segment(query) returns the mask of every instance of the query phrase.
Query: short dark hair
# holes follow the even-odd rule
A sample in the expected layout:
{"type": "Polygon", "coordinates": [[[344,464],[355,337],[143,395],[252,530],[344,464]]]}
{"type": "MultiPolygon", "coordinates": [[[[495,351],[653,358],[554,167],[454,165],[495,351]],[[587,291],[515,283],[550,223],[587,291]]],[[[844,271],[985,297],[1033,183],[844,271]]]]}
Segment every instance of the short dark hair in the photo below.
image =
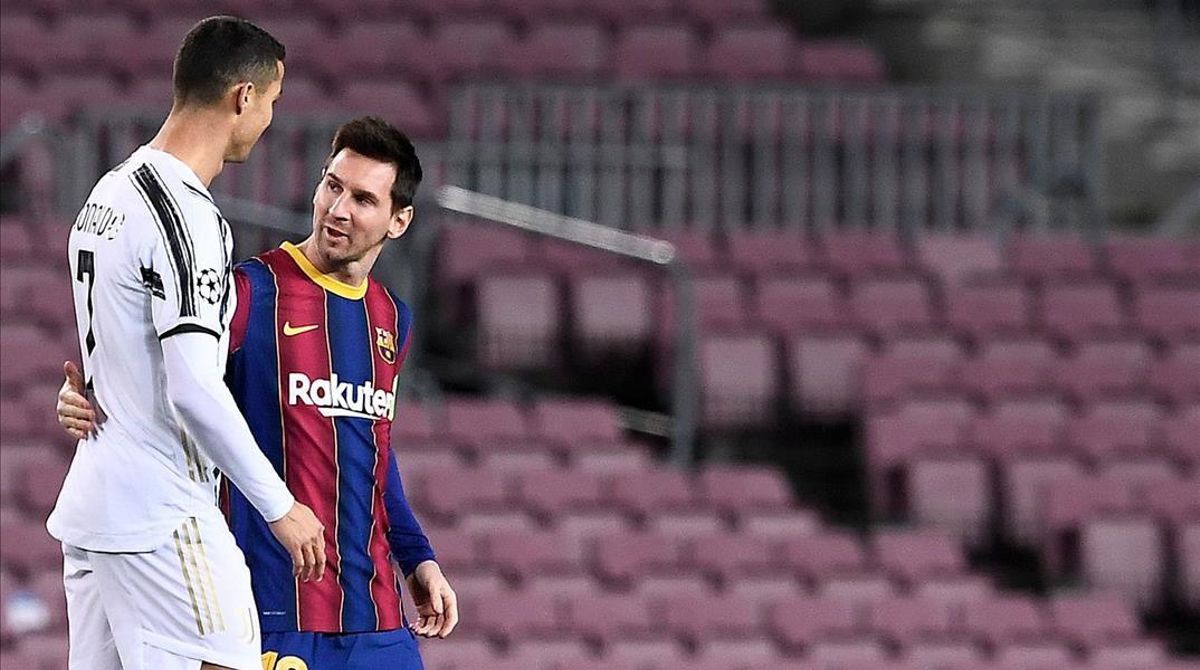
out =
{"type": "Polygon", "coordinates": [[[343,149],[348,149],[373,160],[390,163],[395,167],[396,173],[390,192],[393,213],[412,204],[415,197],[416,190],[423,177],[422,169],[413,144],[405,134],[383,119],[371,115],[354,119],[340,126],[335,133],[326,165],[343,149]]]}
{"type": "Polygon", "coordinates": [[[200,21],[186,35],[174,61],[173,80],[174,97],[177,104],[211,104],[220,100],[230,87],[244,81],[249,81],[264,87],[277,76],[278,63],[284,60],[286,53],[285,47],[265,30],[246,20],[228,16],[215,16],[200,21]]]}

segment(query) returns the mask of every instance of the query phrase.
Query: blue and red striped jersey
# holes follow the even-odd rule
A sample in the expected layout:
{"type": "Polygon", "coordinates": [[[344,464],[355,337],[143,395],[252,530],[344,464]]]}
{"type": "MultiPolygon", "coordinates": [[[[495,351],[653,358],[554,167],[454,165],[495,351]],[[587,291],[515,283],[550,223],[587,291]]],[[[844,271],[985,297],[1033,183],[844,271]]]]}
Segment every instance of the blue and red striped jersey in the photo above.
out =
{"type": "Polygon", "coordinates": [[[322,582],[301,583],[292,576],[292,561],[254,508],[231,486],[226,497],[230,526],[247,559],[263,632],[363,632],[395,629],[405,626],[399,597],[400,583],[391,565],[394,557],[406,574],[434,553],[406,502],[388,436],[394,416],[396,383],[410,340],[411,313],[405,303],[373,279],[355,288],[317,271],[295,245],[287,244],[240,264],[234,271],[238,302],[231,329],[231,350],[226,380],[256,439],[296,498],[312,508],[325,527],[327,566],[322,582]]]}

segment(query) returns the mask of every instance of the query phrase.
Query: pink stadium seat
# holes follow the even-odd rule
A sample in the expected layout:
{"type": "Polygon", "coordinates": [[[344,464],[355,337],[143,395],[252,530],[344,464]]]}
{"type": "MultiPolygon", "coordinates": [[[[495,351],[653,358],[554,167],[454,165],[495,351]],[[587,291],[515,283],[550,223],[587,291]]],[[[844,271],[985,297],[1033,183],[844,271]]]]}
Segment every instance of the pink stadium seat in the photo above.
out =
{"type": "Polygon", "coordinates": [[[664,468],[659,468],[646,471],[620,473],[613,477],[611,494],[613,503],[621,508],[634,513],[643,514],[669,510],[693,509],[698,501],[689,475],[679,470],[664,468]]]}
{"type": "Polygon", "coordinates": [[[873,413],[866,420],[866,454],[871,506],[877,515],[896,510],[899,484],[904,481],[907,463],[917,454],[923,452],[955,452],[966,443],[968,426],[975,410],[963,399],[932,399],[912,401],[885,413],[873,413]]]}
{"type": "Polygon", "coordinates": [[[1116,289],[1110,284],[1101,282],[1048,282],[1043,289],[1040,302],[1039,319],[1042,326],[1048,334],[1072,342],[1098,335],[1119,334],[1126,326],[1116,289]]]}
{"type": "Polygon", "coordinates": [[[1073,573],[1080,559],[1076,556],[1079,530],[1085,520],[1105,514],[1119,514],[1130,508],[1132,504],[1129,490],[1112,482],[1092,477],[1056,481],[1047,489],[1044,506],[1040,512],[1041,548],[1044,572],[1053,579],[1073,573]]]}
{"type": "Polygon", "coordinates": [[[1010,642],[1038,639],[1044,635],[1045,625],[1039,605],[1030,596],[1006,595],[965,603],[963,626],[973,635],[994,646],[999,646],[1010,642]]]}
{"type": "Polygon", "coordinates": [[[1182,597],[1184,602],[1195,608],[1200,606],[1200,522],[1194,521],[1188,523],[1182,523],[1177,526],[1176,538],[1179,560],[1179,583],[1182,589],[1182,597]]]}
{"type": "Polygon", "coordinates": [[[627,443],[615,443],[600,445],[588,445],[588,449],[576,449],[571,456],[571,462],[573,467],[591,472],[614,475],[629,472],[645,471],[655,465],[649,452],[643,447],[627,443]],[[589,448],[599,446],[604,448],[589,448]]]}
{"type": "Polygon", "coordinates": [[[910,263],[906,250],[896,235],[890,234],[845,230],[826,233],[822,240],[828,266],[838,274],[848,277],[853,280],[865,275],[875,273],[890,273],[909,269],[910,263]]]}
{"type": "Polygon", "coordinates": [[[555,281],[547,275],[524,273],[520,274],[489,274],[479,279],[477,291],[479,343],[484,363],[493,368],[509,370],[518,369],[542,370],[554,365],[561,349],[557,344],[561,326],[559,289],[555,281]]]}
{"type": "Polygon", "coordinates": [[[402,400],[397,402],[394,420],[391,427],[391,436],[394,449],[397,443],[401,443],[407,440],[429,440],[442,433],[444,429],[437,409],[430,403],[402,400]]]}
{"type": "Polygon", "coordinates": [[[960,333],[978,339],[1001,334],[1020,334],[1028,331],[1032,315],[1032,303],[1024,285],[1016,281],[1001,279],[967,281],[945,287],[946,315],[947,324],[960,333]]]}
{"type": "Polygon", "coordinates": [[[633,663],[645,670],[667,670],[683,666],[688,657],[680,644],[676,641],[663,639],[616,639],[606,645],[605,658],[621,663],[633,663]]]}
{"type": "Polygon", "coordinates": [[[1135,642],[1112,644],[1106,644],[1092,648],[1089,657],[1089,661],[1100,668],[1124,668],[1128,670],[1158,670],[1164,667],[1168,659],[1166,649],[1161,641],[1144,639],[1135,642]]]}
{"type": "Polygon", "coordinates": [[[31,585],[31,591],[47,606],[50,616],[47,632],[63,634],[67,633],[67,617],[66,598],[62,573],[58,570],[48,570],[36,575],[33,579],[31,585]]]}
{"type": "Polygon", "coordinates": [[[568,637],[567,638],[531,639],[520,641],[510,646],[507,658],[514,665],[509,670],[520,670],[524,668],[552,668],[556,662],[575,662],[589,660],[594,657],[584,640],[568,637]]]}
{"type": "Polygon", "coordinates": [[[767,510],[761,511],[751,510],[742,512],[739,516],[739,528],[744,533],[760,537],[783,538],[805,536],[818,533],[822,524],[816,513],[810,510],[799,509],[787,511],[767,510]]]}
{"type": "Polygon", "coordinates": [[[8,568],[20,574],[31,576],[42,570],[51,569],[60,569],[62,562],[62,548],[60,543],[48,534],[43,522],[20,514],[10,509],[2,509],[0,513],[0,531],[5,539],[0,545],[0,562],[8,568]]]}
{"type": "Polygon", "coordinates": [[[982,667],[986,656],[979,647],[969,641],[939,640],[919,641],[907,646],[903,659],[909,663],[909,667],[924,668],[944,668],[958,670],[968,670],[982,667]]]}
{"type": "Polygon", "coordinates": [[[262,16],[257,22],[286,46],[286,64],[292,72],[312,76],[321,74],[326,63],[339,61],[342,57],[333,55],[328,47],[331,37],[326,21],[292,12],[282,12],[269,16],[262,16]]]}
{"type": "Polygon", "coordinates": [[[448,438],[472,445],[491,440],[523,440],[530,437],[525,415],[517,405],[503,401],[474,400],[462,398],[448,400],[445,409],[447,423],[446,434],[448,438]]]}
{"type": "Polygon", "coordinates": [[[526,234],[511,229],[479,224],[471,224],[452,219],[440,228],[438,268],[440,280],[456,291],[464,283],[472,279],[481,272],[493,267],[511,267],[523,265],[532,255],[532,245],[526,234]]]}
{"type": "Polygon", "coordinates": [[[993,494],[990,469],[987,462],[977,454],[961,454],[918,456],[910,462],[906,488],[909,516],[913,522],[924,525],[933,525],[946,531],[968,544],[980,545],[989,539],[989,523],[993,509],[993,494]]]}
{"type": "Polygon", "coordinates": [[[753,298],[752,315],[755,322],[767,326],[775,335],[789,335],[795,333],[829,331],[846,326],[849,321],[844,299],[832,279],[822,275],[772,275],[759,276],[753,298]]]}
{"type": "Polygon", "coordinates": [[[1067,440],[1071,448],[1095,458],[1100,458],[1121,453],[1146,453],[1155,449],[1160,443],[1159,432],[1165,417],[1160,405],[1150,402],[1128,401],[1107,401],[1093,404],[1069,422],[1067,440]]]}
{"type": "Polygon", "coordinates": [[[793,38],[787,29],[780,25],[760,24],[746,25],[720,26],[710,42],[706,56],[706,72],[716,77],[735,79],[780,79],[786,77],[793,47],[793,38]]]}
{"type": "Polygon", "coordinates": [[[1133,294],[1133,317],[1134,323],[1140,332],[1169,343],[1200,340],[1200,282],[1190,286],[1147,286],[1135,287],[1133,294]]]}
{"type": "Polygon", "coordinates": [[[77,62],[83,59],[86,46],[82,44],[64,44],[65,52],[60,54],[56,48],[48,53],[43,51],[43,46],[47,43],[52,33],[46,22],[33,13],[5,12],[4,21],[0,21],[0,57],[5,65],[15,70],[22,69],[37,71],[54,66],[57,60],[61,59],[67,62],[77,62]]]}
{"type": "Polygon", "coordinates": [[[860,638],[844,640],[823,640],[815,642],[811,647],[808,656],[809,660],[819,665],[823,664],[827,667],[843,667],[855,663],[864,664],[859,667],[874,667],[884,662],[887,657],[886,648],[880,640],[873,638],[860,638]]]}
{"type": "Polygon", "coordinates": [[[650,629],[650,607],[645,598],[635,593],[618,593],[606,592],[593,598],[583,599],[569,599],[567,620],[571,629],[589,638],[605,641],[645,631],[650,629]]]}
{"type": "Polygon", "coordinates": [[[1097,588],[1114,590],[1130,601],[1144,606],[1158,606],[1163,600],[1163,577],[1166,559],[1157,524],[1153,517],[1123,516],[1103,516],[1084,521],[1080,530],[1082,577],[1088,585],[1097,588]]]}
{"type": "Polygon", "coordinates": [[[1082,277],[1095,274],[1095,260],[1092,247],[1082,236],[1041,236],[1024,234],[1015,236],[1009,249],[1009,264],[1019,277],[1030,279],[1045,279],[1069,277],[1082,277]]]}
{"type": "Polygon", "coordinates": [[[819,581],[830,575],[854,573],[862,570],[867,562],[859,539],[848,533],[837,531],[828,531],[811,535],[785,539],[783,546],[783,560],[798,573],[814,581],[819,581]]]}
{"type": "Polygon", "coordinates": [[[966,282],[971,279],[996,274],[1002,267],[1001,249],[990,237],[955,234],[930,234],[918,238],[915,248],[917,261],[924,268],[930,271],[947,287],[966,282]]]}
{"type": "MultiPolygon", "coordinates": [[[[439,64],[436,58],[438,50],[430,47],[432,41],[415,22],[408,20],[374,20],[352,22],[346,25],[340,36],[342,43],[355,45],[353,49],[334,50],[337,54],[323,52],[325,60],[319,64],[319,70],[335,77],[355,76],[372,78],[391,75],[398,71],[403,72],[405,76],[415,78],[433,76],[439,64]]],[[[475,44],[465,42],[460,45],[463,50],[478,48],[475,44]]],[[[289,61],[291,53],[289,46],[289,61]]]]}
{"type": "Polygon", "coordinates": [[[737,333],[703,335],[698,344],[698,362],[702,403],[701,424],[711,429],[753,428],[768,425],[774,418],[774,402],[778,395],[779,386],[777,358],[773,340],[763,333],[737,333]]]}
{"type": "Polygon", "coordinates": [[[963,356],[959,343],[948,337],[928,337],[903,339],[892,342],[884,351],[869,358],[863,372],[862,382],[864,399],[871,405],[886,405],[925,392],[951,392],[956,385],[963,356]]]}
{"type": "Polygon", "coordinates": [[[473,616],[474,624],[482,630],[509,640],[552,635],[561,630],[563,617],[560,613],[560,605],[554,597],[547,595],[530,594],[519,591],[509,591],[482,597],[474,603],[463,603],[467,608],[463,614],[473,616]]]}
{"type": "Polygon", "coordinates": [[[531,430],[542,438],[568,443],[588,441],[618,441],[622,435],[621,421],[614,404],[602,400],[546,399],[537,403],[530,414],[531,430]]]}
{"type": "Polygon", "coordinates": [[[421,92],[417,86],[403,80],[393,79],[382,81],[356,80],[352,79],[344,84],[340,92],[341,105],[355,109],[358,114],[369,114],[379,116],[396,125],[412,138],[425,138],[436,137],[442,134],[442,118],[427,102],[429,96],[421,92]]]}
{"type": "Polygon", "coordinates": [[[649,343],[652,334],[654,296],[651,285],[643,274],[631,273],[577,276],[570,279],[572,321],[575,339],[582,349],[585,357],[594,358],[605,352],[615,351],[636,354],[639,347],[649,343]]]}
{"type": "Polygon", "coordinates": [[[730,265],[737,270],[751,275],[788,276],[811,270],[820,263],[821,257],[818,240],[790,231],[745,231],[735,230],[730,232],[728,240],[728,256],[730,265]]]}
{"type": "Polygon", "coordinates": [[[500,474],[491,471],[459,468],[454,470],[441,472],[427,471],[424,476],[412,489],[419,492],[418,498],[423,501],[423,507],[436,514],[458,515],[475,510],[500,508],[507,503],[508,497],[505,479],[500,474]],[[435,487],[436,494],[430,493],[430,487],[435,487]]]}
{"type": "Polygon", "coordinates": [[[878,53],[871,47],[861,42],[841,39],[835,40],[816,40],[810,39],[802,42],[797,46],[790,70],[792,74],[804,80],[820,82],[843,82],[882,83],[886,76],[885,67],[878,53]]]}
{"type": "Polygon", "coordinates": [[[51,632],[27,637],[22,640],[20,647],[22,655],[33,664],[26,666],[30,670],[68,670],[68,647],[65,633],[51,632]]]}
{"type": "Polygon", "coordinates": [[[997,339],[981,343],[974,358],[963,361],[961,379],[963,384],[975,394],[986,400],[994,402],[1003,398],[1049,389],[1049,372],[1058,354],[1048,341],[1040,339],[997,339]]]}
{"type": "Polygon", "coordinates": [[[740,576],[723,584],[723,593],[752,602],[759,611],[768,612],[776,605],[800,599],[807,596],[807,589],[789,574],[776,572],[765,574],[740,576]]]}
{"type": "MultiPolygon", "coordinates": [[[[608,273],[621,274],[631,271],[645,270],[632,261],[613,254],[574,243],[552,238],[535,240],[535,256],[539,265],[557,273],[571,278],[587,274],[604,274],[608,273]]],[[[557,129],[562,121],[556,117],[555,123],[557,129]]]]}
{"type": "MultiPolygon", "coordinates": [[[[693,278],[693,293],[697,325],[704,329],[735,329],[747,322],[748,310],[746,288],[740,276],[729,273],[703,273],[693,278]]],[[[675,323],[679,313],[677,299],[673,290],[665,286],[660,295],[659,311],[656,317],[660,326],[658,334],[659,342],[669,349],[675,335],[675,323]]]]}
{"type": "Polygon", "coordinates": [[[0,75],[0,90],[3,90],[3,96],[0,96],[0,131],[6,132],[30,112],[47,113],[42,108],[42,99],[37,89],[23,78],[13,73],[4,70],[0,75]]]}
{"type": "Polygon", "coordinates": [[[858,380],[863,362],[867,355],[867,344],[858,336],[844,335],[840,336],[807,336],[795,337],[788,342],[788,363],[792,388],[792,408],[805,414],[828,417],[848,415],[859,407],[859,387],[858,380]]]}
{"type": "Polygon", "coordinates": [[[572,469],[564,470],[548,470],[527,472],[520,475],[518,481],[520,499],[532,510],[545,516],[552,516],[571,509],[594,509],[600,506],[604,496],[604,480],[594,473],[572,469]]]}
{"type": "Polygon", "coordinates": [[[1112,273],[1124,279],[1134,281],[1158,277],[1197,276],[1189,258],[1187,246],[1179,240],[1163,237],[1124,237],[1114,236],[1102,243],[1107,267],[1112,273]]]}
{"type": "Polygon", "coordinates": [[[1165,444],[1170,453],[1181,462],[1189,464],[1194,468],[1200,464],[1200,442],[1195,439],[1196,434],[1200,434],[1200,402],[1194,402],[1189,405],[1180,406],[1173,415],[1167,418],[1163,426],[1165,444]]]}
{"type": "Polygon", "coordinates": [[[620,536],[608,536],[596,545],[595,565],[598,573],[606,579],[623,580],[642,577],[649,572],[670,570],[681,564],[682,560],[679,544],[673,539],[651,534],[627,534],[620,536]]]}
{"type": "Polygon", "coordinates": [[[495,64],[495,60],[502,47],[514,39],[511,29],[506,23],[495,19],[475,18],[469,19],[439,22],[435,24],[431,53],[436,56],[432,64],[437,75],[451,77],[487,69],[495,64]]]}
{"type": "Polygon", "coordinates": [[[526,77],[542,75],[571,76],[584,77],[598,73],[608,62],[609,48],[604,33],[598,25],[586,23],[558,23],[545,22],[534,24],[522,40],[499,43],[496,57],[498,64],[507,74],[526,77]]]}
{"type": "Polygon", "coordinates": [[[936,322],[928,287],[922,279],[914,277],[880,278],[864,278],[851,286],[849,303],[859,326],[883,339],[910,332],[928,331],[936,322]]]}
{"type": "MultiPolygon", "coordinates": [[[[156,16],[154,20],[138,38],[138,49],[125,49],[119,56],[122,65],[128,72],[139,77],[147,76],[170,77],[174,57],[184,37],[197,22],[196,17],[178,17],[156,16]]],[[[114,63],[119,55],[110,52],[107,59],[114,63]]],[[[288,63],[291,59],[292,46],[285,43],[288,53],[288,63]]],[[[170,85],[166,91],[169,101],[170,85]]],[[[289,80],[292,74],[289,70],[287,76],[289,80]]],[[[290,80],[284,86],[290,86],[290,80]]]]}
{"type": "Polygon", "coordinates": [[[890,574],[911,584],[936,576],[953,576],[964,572],[966,568],[964,555],[956,540],[945,532],[934,530],[884,530],[876,533],[874,537],[874,558],[876,563],[890,574]]]}
{"type": "Polygon", "coordinates": [[[485,555],[491,564],[507,574],[528,578],[536,574],[568,574],[578,570],[582,559],[578,547],[558,532],[539,531],[531,533],[497,533],[486,536],[482,543],[485,555]]]}
{"type": "Polygon", "coordinates": [[[725,267],[721,253],[712,234],[706,231],[696,231],[656,230],[653,235],[658,239],[664,240],[673,244],[678,258],[693,272],[701,275],[708,274],[713,274],[725,267]]]}
{"type": "MultiPolygon", "coordinates": [[[[25,459],[19,472],[19,483],[17,492],[26,509],[40,519],[46,518],[55,505],[70,463],[55,451],[39,451],[36,457],[25,459]]],[[[53,401],[53,395],[43,396],[42,402],[53,401]]],[[[47,407],[46,414],[53,408],[47,407]]]]}
{"type": "Polygon", "coordinates": [[[685,543],[700,537],[724,532],[727,526],[723,517],[715,511],[709,510],[681,510],[660,512],[648,515],[645,523],[647,531],[685,543]]]}
{"type": "Polygon", "coordinates": [[[843,599],[857,603],[863,606],[875,602],[898,595],[901,589],[889,576],[878,572],[864,572],[857,574],[850,574],[833,576],[818,584],[814,592],[821,596],[843,599]]]}
{"type": "Polygon", "coordinates": [[[1073,356],[1059,360],[1053,373],[1057,386],[1070,393],[1081,402],[1091,402],[1107,396],[1127,396],[1144,391],[1153,358],[1150,348],[1140,340],[1126,339],[1122,340],[1106,340],[1081,343],[1076,349],[1073,356]]]}
{"type": "Polygon", "coordinates": [[[652,600],[652,611],[658,615],[665,630],[674,635],[681,635],[700,642],[715,637],[747,638],[760,629],[759,613],[750,602],[735,597],[708,595],[681,595],[652,600]]]}
{"type": "Polygon", "coordinates": [[[1051,623],[1058,635],[1088,647],[1104,642],[1129,640],[1139,636],[1139,624],[1128,603],[1115,594],[1107,593],[1062,595],[1051,598],[1049,612],[1051,623]]]}
{"type": "Polygon", "coordinates": [[[791,491],[786,479],[778,469],[769,467],[742,467],[715,465],[704,468],[699,475],[700,494],[709,506],[719,510],[734,513],[757,509],[780,510],[788,508],[792,501],[791,491]]]}
{"type": "Polygon", "coordinates": [[[692,16],[709,25],[722,25],[732,21],[742,21],[765,17],[765,6],[761,3],[750,0],[684,0],[678,5],[688,16],[692,16]]]}
{"type": "Polygon", "coordinates": [[[620,81],[640,81],[689,77],[698,69],[699,47],[695,33],[686,25],[630,25],[620,33],[614,46],[613,57],[614,72],[620,81]]]}
{"type": "Polygon", "coordinates": [[[478,637],[461,637],[457,635],[440,641],[444,644],[427,645],[421,649],[424,665],[430,670],[463,670],[489,666],[498,653],[486,639],[478,637]]]}
{"type": "Polygon", "coordinates": [[[693,566],[706,573],[721,579],[725,584],[741,575],[765,574],[771,572],[776,566],[775,543],[770,540],[736,533],[718,532],[696,537],[688,543],[689,563],[693,566]]]}
{"type": "Polygon", "coordinates": [[[29,228],[32,224],[20,218],[6,216],[0,220],[0,257],[9,262],[19,261],[31,256],[34,250],[34,245],[29,228]]]}
{"type": "Polygon", "coordinates": [[[1166,525],[1180,524],[1194,518],[1200,519],[1200,477],[1194,474],[1187,478],[1174,478],[1160,482],[1148,488],[1144,496],[1144,506],[1158,517],[1160,521],[1166,525]]]}
{"type": "Polygon", "coordinates": [[[1014,642],[997,649],[994,655],[994,663],[1001,670],[1046,670],[1064,668],[1070,668],[1075,657],[1071,649],[1065,643],[1054,640],[1040,640],[1042,641],[1014,642]]]}
{"type": "Polygon", "coordinates": [[[1170,349],[1158,360],[1153,363],[1149,381],[1151,388],[1167,400],[1177,403],[1195,402],[1200,399],[1200,344],[1178,345],[1170,349]]]}
{"type": "Polygon", "coordinates": [[[490,534],[505,533],[522,533],[535,531],[538,523],[523,511],[503,508],[495,509],[486,509],[473,510],[460,513],[456,518],[457,522],[455,527],[480,538],[490,534]]]}
{"type": "Polygon", "coordinates": [[[951,626],[950,611],[939,603],[916,598],[897,597],[885,599],[870,604],[867,608],[867,614],[870,630],[883,636],[903,647],[909,646],[921,638],[944,636],[948,634],[951,626]]]}
{"type": "Polygon", "coordinates": [[[848,601],[825,598],[816,598],[806,597],[780,603],[771,609],[768,615],[768,625],[773,633],[790,648],[806,648],[817,640],[827,637],[840,637],[854,632],[857,628],[857,620],[854,605],[848,601]]]}
{"type": "Polygon", "coordinates": [[[1008,537],[1019,544],[1031,546],[1042,536],[1040,512],[1046,504],[1048,494],[1061,482],[1082,477],[1085,470],[1080,461],[1070,456],[1049,454],[1009,458],[1002,465],[1000,473],[1003,499],[1007,501],[1004,512],[1005,526],[1008,537]]]}
{"type": "Polygon", "coordinates": [[[1004,401],[992,405],[989,411],[973,418],[970,429],[971,443],[996,457],[1002,457],[1024,451],[1037,452],[1047,452],[1056,450],[1065,438],[1069,416],[1065,404],[1051,397],[1033,397],[1024,399],[1004,401]]]}
{"type": "Polygon", "coordinates": [[[784,661],[775,641],[764,635],[758,634],[739,638],[713,637],[699,644],[697,650],[697,660],[691,665],[683,667],[695,670],[712,670],[732,668],[745,668],[749,670],[768,667],[782,668],[784,661]]]}

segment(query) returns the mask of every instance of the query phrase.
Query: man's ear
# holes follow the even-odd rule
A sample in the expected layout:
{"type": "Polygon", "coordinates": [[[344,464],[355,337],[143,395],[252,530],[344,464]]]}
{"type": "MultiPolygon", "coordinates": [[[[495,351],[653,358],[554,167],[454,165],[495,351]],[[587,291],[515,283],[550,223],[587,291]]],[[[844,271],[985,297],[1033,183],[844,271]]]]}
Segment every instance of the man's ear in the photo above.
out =
{"type": "Polygon", "coordinates": [[[254,82],[246,82],[242,82],[233,87],[234,103],[235,112],[240,115],[250,106],[251,96],[255,90],[254,82]]]}
{"type": "Polygon", "coordinates": [[[410,205],[399,210],[392,215],[387,234],[387,239],[395,239],[400,237],[406,232],[414,217],[414,208],[410,205]]]}

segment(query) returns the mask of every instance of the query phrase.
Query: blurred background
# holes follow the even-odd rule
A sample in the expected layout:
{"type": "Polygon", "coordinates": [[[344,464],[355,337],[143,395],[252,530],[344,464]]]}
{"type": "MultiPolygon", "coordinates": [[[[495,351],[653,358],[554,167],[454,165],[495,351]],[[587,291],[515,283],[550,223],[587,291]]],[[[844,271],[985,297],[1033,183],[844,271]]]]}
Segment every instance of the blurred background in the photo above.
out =
{"type": "Polygon", "coordinates": [[[1,0],[0,17],[0,662],[5,669],[65,669],[66,646],[60,548],[43,527],[74,448],[52,417],[62,360],[78,358],[65,251],[69,224],[96,179],[154,133],[169,108],[171,58],[197,19],[223,11],[255,20],[287,45],[287,74],[275,121],[247,164],[227,167],[212,189],[236,229],[239,259],[308,234],[311,196],[335,126],[357,114],[380,114],[413,136],[426,171],[412,231],[384,254],[375,273],[414,305],[417,327],[393,438],[408,493],[462,602],[464,622],[450,640],[422,643],[429,670],[960,670],[1176,670],[1200,666],[1200,6],[1193,0],[311,0],[1,0]]]}

